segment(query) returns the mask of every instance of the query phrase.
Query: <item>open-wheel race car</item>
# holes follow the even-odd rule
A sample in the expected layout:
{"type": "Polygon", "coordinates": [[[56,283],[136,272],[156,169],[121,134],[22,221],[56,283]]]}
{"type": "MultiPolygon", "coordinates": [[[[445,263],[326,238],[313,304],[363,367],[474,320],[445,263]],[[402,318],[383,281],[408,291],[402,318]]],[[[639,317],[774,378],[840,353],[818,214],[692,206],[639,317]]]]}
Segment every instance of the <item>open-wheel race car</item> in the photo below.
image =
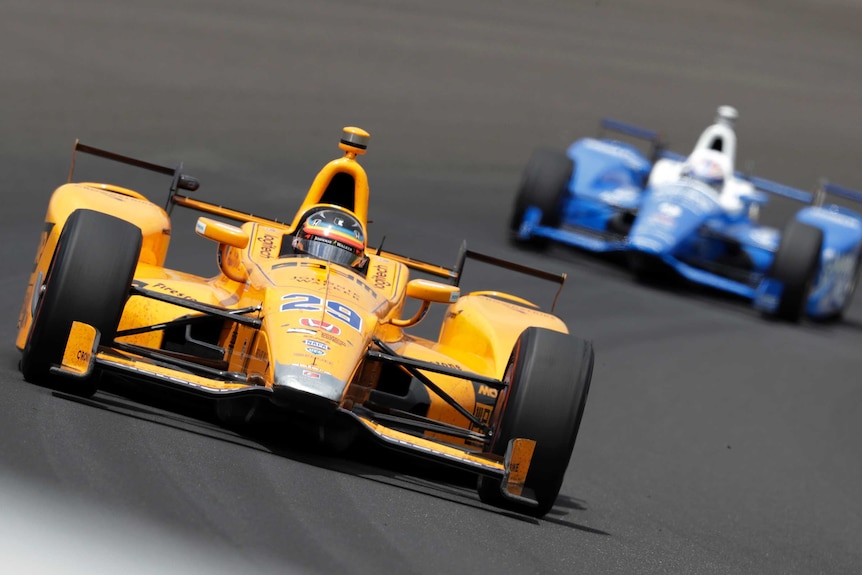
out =
{"type": "Polygon", "coordinates": [[[475,473],[482,501],[537,517],[546,514],[554,505],[574,447],[589,390],[594,358],[591,342],[574,336],[558,317],[523,298],[498,291],[459,292],[465,261],[472,259],[557,282],[557,297],[566,277],[468,250],[464,244],[451,268],[366,246],[369,194],[368,177],[356,157],[366,152],[369,133],[346,127],[339,145],[345,154],[323,166],[291,222],[265,218],[189,197],[200,185],[182,169],[162,166],[75,142],[70,180],[51,194],[40,243],[18,323],[17,347],[22,351],[20,367],[26,380],[84,396],[95,393],[104,374],[128,378],[156,389],[171,388],[212,400],[223,422],[249,421],[262,414],[313,427],[321,436],[347,425],[395,448],[475,473]],[[164,267],[171,231],[170,214],[175,205],[201,212],[195,232],[217,243],[219,274],[207,278],[164,267]],[[139,192],[110,183],[73,182],[75,153],[86,153],[172,177],[166,205],[160,207],[139,192]],[[435,341],[408,334],[435,302],[449,305],[435,341]]]}
{"type": "Polygon", "coordinates": [[[831,196],[862,203],[862,193],[824,181],[814,194],[736,170],[735,108],[720,106],[715,121],[704,130],[688,156],[671,151],[659,133],[612,119],[602,119],[602,134],[597,138],[579,138],[565,152],[538,148],[527,163],[513,206],[509,227],[510,238],[519,246],[544,247],[550,240],[598,253],[623,252],[634,272],[643,278],[670,272],[689,281],[750,299],[758,311],[793,322],[805,316],[815,319],[839,319],[850,305],[862,264],[862,214],[826,199],[831,196]],[[771,194],[805,204],[781,230],[759,223],[759,212],[771,194]],[[648,142],[648,153],[624,138],[648,142]]]}

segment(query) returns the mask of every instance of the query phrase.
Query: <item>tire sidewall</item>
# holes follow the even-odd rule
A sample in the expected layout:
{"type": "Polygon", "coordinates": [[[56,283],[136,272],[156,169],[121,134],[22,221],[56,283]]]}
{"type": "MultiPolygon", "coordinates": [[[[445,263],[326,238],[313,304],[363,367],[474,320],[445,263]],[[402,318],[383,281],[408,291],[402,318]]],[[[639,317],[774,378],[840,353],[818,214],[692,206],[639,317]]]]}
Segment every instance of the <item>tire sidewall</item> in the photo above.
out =
{"type": "Polygon", "coordinates": [[[517,233],[528,207],[535,206],[542,210],[541,226],[556,227],[560,224],[562,204],[574,171],[574,161],[564,154],[554,150],[544,149],[537,149],[532,154],[524,170],[515,200],[509,226],[512,233],[517,233]]]}
{"type": "Polygon", "coordinates": [[[782,293],[775,314],[778,318],[790,321],[798,321],[804,314],[811,288],[818,272],[823,242],[823,231],[819,228],[804,223],[794,219],[785,228],[778,249],[768,276],[783,283],[782,293]]]}
{"type": "MultiPolygon", "coordinates": [[[[46,275],[43,292],[40,297],[21,361],[21,368],[27,381],[40,382],[48,380],[50,366],[61,362],[72,321],[79,321],[89,324],[99,330],[103,341],[112,341],[123,310],[139,255],[142,241],[140,229],[133,224],[106,214],[90,210],[77,210],[68,217],[58,240],[57,247],[46,275]]],[[[78,387],[89,391],[89,384],[81,381],[78,387]]]]}
{"type": "Polygon", "coordinates": [[[494,488],[499,494],[499,482],[484,477],[480,482],[480,496],[498,505],[538,516],[544,515],[553,505],[563,481],[577,437],[589,390],[593,364],[592,344],[565,334],[539,328],[528,328],[517,341],[509,360],[504,378],[509,387],[503,392],[492,423],[495,438],[490,450],[497,455],[504,455],[510,440],[518,437],[537,440],[536,446],[525,486],[535,491],[539,506],[535,509],[529,509],[495,496],[494,488]],[[548,368],[548,361],[560,360],[555,368],[548,368]]]}

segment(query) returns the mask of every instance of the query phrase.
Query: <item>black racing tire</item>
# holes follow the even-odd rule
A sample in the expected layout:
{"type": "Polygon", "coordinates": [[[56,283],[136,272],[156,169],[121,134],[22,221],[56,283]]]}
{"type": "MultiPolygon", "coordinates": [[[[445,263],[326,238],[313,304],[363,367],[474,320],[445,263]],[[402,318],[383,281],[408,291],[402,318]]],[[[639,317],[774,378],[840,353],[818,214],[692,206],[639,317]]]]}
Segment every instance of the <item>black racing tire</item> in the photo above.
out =
{"type": "Polygon", "coordinates": [[[517,245],[529,246],[541,248],[547,245],[547,240],[543,238],[518,239],[517,233],[528,207],[535,206],[542,211],[541,225],[549,227],[558,227],[561,221],[563,201],[575,168],[574,161],[562,152],[546,149],[537,149],[532,154],[524,170],[514,203],[509,225],[510,240],[517,245]]]}
{"type": "Polygon", "coordinates": [[[97,390],[95,377],[83,379],[63,378],[62,382],[50,376],[49,369],[52,364],[60,365],[73,320],[93,325],[100,332],[102,344],[113,340],[125,305],[142,244],[142,236],[139,227],[124,220],[103,213],[90,210],[76,210],[68,218],[60,235],[55,253],[46,275],[43,292],[39,298],[31,330],[23,351],[20,366],[25,380],[36,383],[59,383],[58,388],[84,396],[91,395],[97,390]]]}
{"type": "Polygon", "coordinates": [[[578,433],[589,391],[594,361],[593,344],[571,335],[540,328],[531,327],[523,332],[514,346],[504,378],[510,387],[500,393],[492,424],[494,436],[491,452],[497,455],[504,455],[509,441],[515,438],[533,439],[537,442],[525,483],[538,502],[538,507],[505,498],[501,492],[501,480],[481,475],[478,484],[478,493],[483,502],[536,517],[542,517],[552,509],[561,488],[578,433]]]}
{"type": "Polygon", "coordinates": [[[808,296],[815,280],[819,265],[823,240],[823,231],[818,228],[793,219],[784,229],[779,246],[768,276],[783,283],[784,287],[778,306],[774,313],[775,317],[790,322],[798,322],[804,314],[808,296]]]}

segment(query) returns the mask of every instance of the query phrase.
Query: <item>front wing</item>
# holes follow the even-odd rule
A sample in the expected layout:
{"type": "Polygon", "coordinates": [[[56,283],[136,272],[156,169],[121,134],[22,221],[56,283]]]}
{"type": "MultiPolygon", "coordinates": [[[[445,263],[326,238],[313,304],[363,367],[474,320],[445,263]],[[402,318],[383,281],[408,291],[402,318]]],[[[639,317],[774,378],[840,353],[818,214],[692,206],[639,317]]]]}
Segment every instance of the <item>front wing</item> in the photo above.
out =
{"type": "MultiPolygon", "coordinates": [[[[73,322],[61,364],[50,367],[51,374],[75,378],[84,378],[92,375],[96,367],[131,378],[210,398],[220,398],[241,396],[273,397],[273,388],[239,381],[230,373],[195,365],[198,370],[212,369],[209,374],[193,373],[182,368],[175,358],[153,354],[146,358],[110,346],[100,346],[100,334],[93,326],[79,322],[73,322]]],[[[336,410],[350,417],[374,438],[389,447],[467,471],[496,478],[501,481],[501,493],[507,499],[530,505],[537,505],[524,485],[535,447],[535,441],[523,438],[511,439],[504,456],[471,450],[420,436],[388,426],[381,422],[381,418],[417,428],[429,427],[435,431],[446,433],[447,424],[428,422],[423,423],[420,418],[378,414],[360,405],[354,405],[351,409],[337,406],[336,410]]],[[[369,350],[369,358],[374,361],[393,361],[418,374],[417,369],[426,368],[443,372],[445,368],[391,355],[391,351],[378,341],[386,353],[369,350]]],[[[471,376],[488,383],[492,381],[479,375],[453,371],[450,375],[471,376]]],[[[448,431],[453,435],[474,433],[452,426],[448,431]]],[[[467,414],[469,419],[481,425],[471,414],[467,414]]],[[[445,391],[437,388],[436,393],[445,395],[445,391]]],[[[502,382],[494,380],[495,385],[503,386],[502,382]]]]}
{"type": "Polygon", "coordinates": [[[626,238],[618,235],[595,232],[584,228],[566,227],[559,228],[540,225],[542,213],[539,208],[531,206],[525,212],[524,218],[518,231],[518,236],[522,238],[540,237],[594,252],[604,253],[609,252],[618,252],[628,250],[630,246],[626,238]]]}

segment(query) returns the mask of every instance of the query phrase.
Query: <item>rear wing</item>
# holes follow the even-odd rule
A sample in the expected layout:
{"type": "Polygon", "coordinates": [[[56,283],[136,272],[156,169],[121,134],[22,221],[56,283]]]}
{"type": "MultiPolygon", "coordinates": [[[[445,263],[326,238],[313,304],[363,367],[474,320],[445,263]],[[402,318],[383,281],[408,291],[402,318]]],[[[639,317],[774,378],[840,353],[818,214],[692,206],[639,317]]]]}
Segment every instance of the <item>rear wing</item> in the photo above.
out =
{"type": "Polygon", "coordinates": [[[825,179],[822,179],[817,189],[812,193],[758,177],[744,177],[758,190],[780,196],[803,203],[819,207],[824,204],[828,196],[834,196],[862,204],[862,192],[832,183],[825,179]]]}
{"type": "Polygon", "coordinates": [[[140,168],[160,174],[172,176],[168,205],[170,205],[172,197],[176,194],[178,189],[190,191],[195,191],[201,186],[197,179],[182,173],[183,166],[182,162],[173,168],[152,163],[119,154],[84,144],[76,139],[74,144],[71,164],[68,177],[68,182],[72,182],[74,173],[77,152],[80,152],[140,168]]]}
{"type": "Polygon", "coordinates": [[[823,205],[827,196],[837,196],[858,203],[862,203],[862,192],[855,190],[846,187],[831,183],[824,179],[820,181],[820,186],[815,193],[814,201],[814,205],[818,206],[823,205]]]}
{"type": "Polygon", "coordinates": [[[737,177],[741,177],[751,183],[756,190],[787,198],[796,201],[807,204],[812,204],[814,197],[812,193],[762,178],[753,176],[746,176],[737,174],[737,177]]]}
{"type": "Polygon", "coordinates": [[[419,271],[448,280],[452,285],[459,286],[463,274],[463,270],[467,259],[471,259],[548,281],[558,284],[558,288],[550,309],[553,312],[567,277],[565,273],[556,274],[535,268],[467,249],[465,240],[461,245],[455,265],[451,268],[434,264],[388,251],[382,250],[382,246],[377,249],[376,254],[399,262],[411,269],[419,271]]]}
{"type": "Polygon", "coordinates": [[[667,150],[668,144],[664,139],[660,132],[655,131],[617,120],[609,118],[604,118],[600,121],[599,134],[599,138],[604,138],[608,132],[624,135],[650,144],[650,159],[653,163],[668,153],[667,150]]]}
{"type": "MultiPolygon", "coordinates": [[[[179,163],[173,168],[141,160],[84,144],[76,139],[73,149],[72,159],[68,177],[68,183],[73,181],[77,153],[80,152],[172,177],[168,198],[165,205],[165,210],[169,215],[175,205],[241,222],[253,222],[268,225],[274,224],[285,225],[282,221],[236,210],[208,202],[194,199],[178,194],[179,189],[191,192],[198,191],[200,184],[199,180],[183,172],[183,162],[179,163]]],[[[131,193],[128,189],[122,193],[131,193]]],[[[115,191],[119,191],[116,187],[112,187],[115,191]]]]}

